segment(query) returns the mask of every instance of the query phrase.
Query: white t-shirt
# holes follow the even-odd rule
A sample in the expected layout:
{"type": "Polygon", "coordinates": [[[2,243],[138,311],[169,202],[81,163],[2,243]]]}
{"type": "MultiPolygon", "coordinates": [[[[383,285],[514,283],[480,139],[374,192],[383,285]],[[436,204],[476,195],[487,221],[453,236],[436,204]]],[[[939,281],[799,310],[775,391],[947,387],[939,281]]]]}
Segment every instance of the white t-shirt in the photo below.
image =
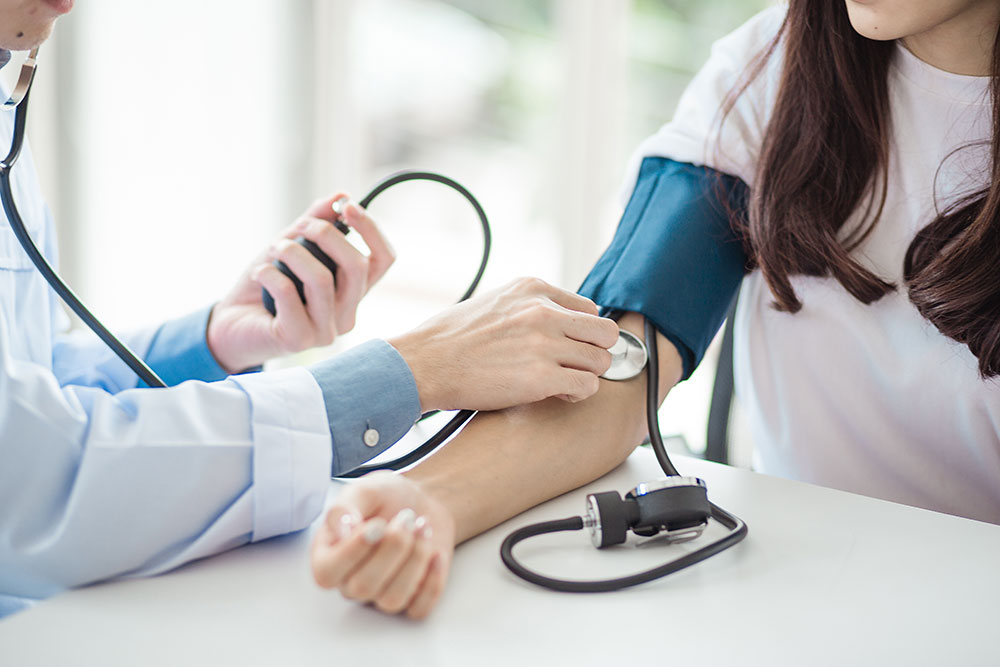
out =
{"type": "MultiPolygon", "coordinates": [[[[903,288],[867,306],[851,296],[835,279],[797,276],[791,282],[804,307],[794,315],[772,309],[773,297],[759,270],[744,279],[735,326],[734,358],[737,394],[749,417],[755,445],[755,468],[760,471],[1000,524],[1000,381],[979,379],[976,359],[966,347],[940,334],[911,304],[903,288]]],[[[984,185],[989,173],[989,146],[968,147],[949,157],[956,147],[990,138],[989,78],[954,75],[925,64],[898,44],[889,75],[891,126],[888,193],[883,216],[854,257],[881,277],[901,286],[904,255],[915,233],[958,197],[984,185]]],[[[764,11],[714,45],[710,59],[684,93],[674,119],[641,145],[631,164],[629,182],[633,184],[642,157],[659,156],[711,167],[739,177],[752,187],[761,143],[775,101],[782,64],[781,46],[718,129],[719,108],[751,61],[775,36],[786,13],[783,6],[764,11]]]]}

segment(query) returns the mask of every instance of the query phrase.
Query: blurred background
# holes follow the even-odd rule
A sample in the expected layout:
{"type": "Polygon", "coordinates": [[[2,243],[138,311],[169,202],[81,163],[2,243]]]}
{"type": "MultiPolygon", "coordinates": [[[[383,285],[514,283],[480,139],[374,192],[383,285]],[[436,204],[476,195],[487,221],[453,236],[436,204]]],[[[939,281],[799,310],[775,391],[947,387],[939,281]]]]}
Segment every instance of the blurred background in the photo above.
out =
{"type": "MultiPolygon", "coordinates": [[[[400,168],[425,168],[453,176],[477,195],[491,218],[495,245],[482,288],[496,287],[519,275],[534,275],[574,290],[611,238],[620,210],[618,192],[627,157],[638,142],[670,118],[681,91],[708,55],[711,43],[771,3],[767,0],[233,0],[206,3],[200,0],[81,1],[42,50],[28,131],[48,201],[59,224],[63,274],[111,329],[120,330],[182,314],[220,298],[254,257],[314,199],[342,190],[359,198],[380,178],[400,168]]],[[[469,205],[439,186],[416,184],[385,194],[370,207],[399,253],[397,264],[363,304],[357,329],[336,343],[333,351],[410,328],[458,298],[474,274],[481,250],[481,232],[469,205]]],[[[664,431],[682,433],[694,451],[702,448],[714,362],[711,354],[693,378],[673,392],[662,413],[664,431]]]]}

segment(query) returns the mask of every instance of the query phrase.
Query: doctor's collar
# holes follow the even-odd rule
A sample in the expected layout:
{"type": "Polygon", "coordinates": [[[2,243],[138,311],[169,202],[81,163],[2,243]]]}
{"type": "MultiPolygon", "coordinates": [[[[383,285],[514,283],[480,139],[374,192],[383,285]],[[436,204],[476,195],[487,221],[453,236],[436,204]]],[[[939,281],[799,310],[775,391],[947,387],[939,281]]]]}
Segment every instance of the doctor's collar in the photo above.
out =
{"type": "Polygon", "coordinates": [[[0,49],[0,70],[10,61],[11,57],[11,52],[6,49],[0,49]]]}

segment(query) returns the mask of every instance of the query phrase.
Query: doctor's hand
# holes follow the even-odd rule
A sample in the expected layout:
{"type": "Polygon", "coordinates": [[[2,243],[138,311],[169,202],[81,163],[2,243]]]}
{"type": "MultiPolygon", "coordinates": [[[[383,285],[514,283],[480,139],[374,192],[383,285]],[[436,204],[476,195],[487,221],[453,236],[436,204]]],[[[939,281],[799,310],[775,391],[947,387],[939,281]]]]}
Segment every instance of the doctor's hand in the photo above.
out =
{"type": "Polygon", "coordinates": [[[455,541],[455,522],[448,510],[428,494],[415,482],[397,474],[376,472],[348,485],[343,489],[317,530],[310,551],[312,574],[322,588],[337,589],[348,599],[370,604],[388,614],[404,613],[414,619],[424,618],[431,610],[443,591],[452,559],[455,541]]]}
{"type": "Polygon", "coordinates": [[[533,278],[522,278],[506,286],[450,307],[407,334],[389,340],[408,364],[416,381],[422,410],[443,409],[495,410],[557,397],[572,402],[583,400],[598,391],[599,376],[609,368],[612,359],[608,349],[618,340],[617,322],[598,316],[598,308],[591,300],[533,278]]]}
{"type": "Polygon", "coordinates": [[[372,285],[381,278],[395,260],[395,253],[374,222],[361,207],[351,202],[344,208],[343,221],[359,233],[371,252],[367,256],[356,249],[332,223],[337,217],[330,206],[347,195],[339,194],[316,202],[265,251],[253,261],[227,296],[214,306],[208,325],[207,338],[209,348],[221,366],[229,372],[237,372],[278,356],[332,343],[337,336],[354,328],[357,305],[372,285]],[[312,241],[338,265],[335,282],[330,271],[304,247],[292,240],[300,236],[312,241]],[[275,259],[283,262],[303,283],[306,300],[303,304],[292,281],[272,264],[275,259]],[[276,315],[272,317],[262,304],[261,289],[266,288],[275,299],[276,315]]]}

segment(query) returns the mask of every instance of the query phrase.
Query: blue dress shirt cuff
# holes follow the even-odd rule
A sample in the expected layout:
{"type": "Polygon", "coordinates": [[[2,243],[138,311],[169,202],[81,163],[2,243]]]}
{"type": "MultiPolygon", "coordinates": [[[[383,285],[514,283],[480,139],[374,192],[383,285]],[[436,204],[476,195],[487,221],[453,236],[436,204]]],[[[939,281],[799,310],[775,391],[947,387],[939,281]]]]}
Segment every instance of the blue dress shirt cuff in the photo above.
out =
{"type": "Polygon", "coordinates": [[[313,374],[323,393],[333,442],[333,476],[350,471],[382,452],[406,434],[420,416],[420,402],[415,380],[407,364],[396,350],[384,340],[373,340],[310,367],[309,371],[313,374]]]}
{"type": "Polygon", "coordinates": [[[212,309],[212,305],[183,317],[164,323],[155,333],[146,356],[145,361],[170,387],[192,379],[208,382],[222,380],[229,375],[218,363],[209,349],[206,336],[208,322],[212,309]]]}

